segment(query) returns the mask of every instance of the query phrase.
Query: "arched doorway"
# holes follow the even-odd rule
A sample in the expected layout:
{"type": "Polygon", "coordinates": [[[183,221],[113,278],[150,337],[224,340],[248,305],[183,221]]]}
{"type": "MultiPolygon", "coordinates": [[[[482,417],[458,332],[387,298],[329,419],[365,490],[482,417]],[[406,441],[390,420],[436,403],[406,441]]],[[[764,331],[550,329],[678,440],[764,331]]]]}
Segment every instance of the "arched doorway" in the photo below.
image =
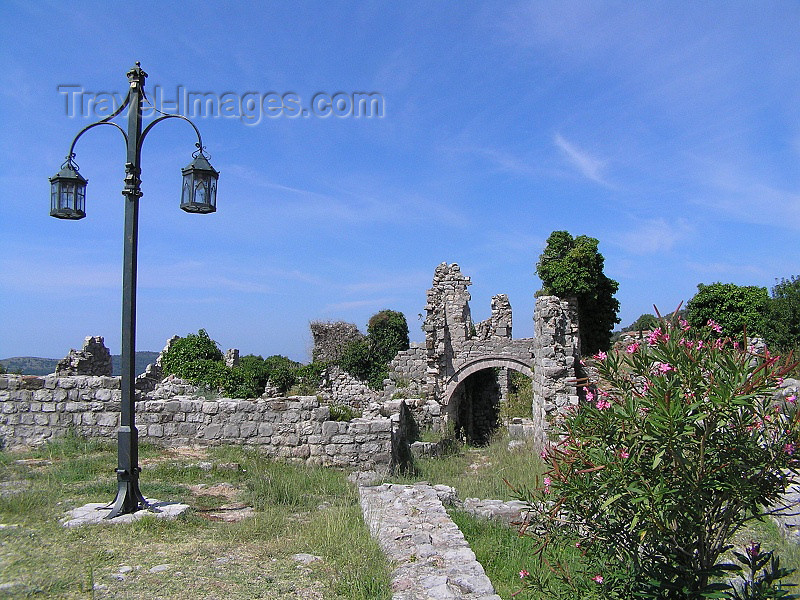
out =
{"type": "Polygon", "coordinates": [[[469,445],[480,446],[488,444],[492,434],[499,426],[500,404],[501,393],[497,378],[497,369],[490,368],[477,371],[469,375],[458,385],[450,398],[448,405],[448,418],[454,427],[454,432],[457,438],[464,439],[469,445]]]}

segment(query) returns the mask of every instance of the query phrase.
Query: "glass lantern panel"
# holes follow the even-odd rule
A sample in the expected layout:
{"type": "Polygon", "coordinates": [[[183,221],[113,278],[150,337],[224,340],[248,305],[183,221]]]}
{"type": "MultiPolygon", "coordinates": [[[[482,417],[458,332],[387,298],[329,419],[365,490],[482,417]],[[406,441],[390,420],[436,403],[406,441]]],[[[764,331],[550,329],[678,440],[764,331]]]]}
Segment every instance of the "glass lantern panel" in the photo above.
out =
{"type": "Polygon", "coordinates": [[[66,183],[62,182],[60,185],[61,189],[60,200],[59,208],[64,208],[69,209],[73,208],[74,197],[75,193],[75,185],[70,183],[66,183]]]}
{"type": "Polygon", "coordinates": [[[207,204],[207,192],[206,183],[203,177],[199,177],[195,182],[195,193],[194,202],[198,204],[207,204]]]}

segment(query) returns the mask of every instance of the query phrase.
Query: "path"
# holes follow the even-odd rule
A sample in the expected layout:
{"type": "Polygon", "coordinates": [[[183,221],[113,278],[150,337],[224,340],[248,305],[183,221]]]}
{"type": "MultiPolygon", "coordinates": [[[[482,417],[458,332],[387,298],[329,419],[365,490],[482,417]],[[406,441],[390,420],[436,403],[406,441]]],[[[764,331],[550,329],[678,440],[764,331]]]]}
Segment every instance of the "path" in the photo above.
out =
{"type": "Polygon", "coordinates": [[[424,482],[412,485],[384,484],[379,486],[359,488],[362,509],[366,523],[395,568],[392,574],[392,600],[501,600],[461,532],[446,512],[439,496],[453,495],[452,489],[446,486],[432,486],[424,482]]]}

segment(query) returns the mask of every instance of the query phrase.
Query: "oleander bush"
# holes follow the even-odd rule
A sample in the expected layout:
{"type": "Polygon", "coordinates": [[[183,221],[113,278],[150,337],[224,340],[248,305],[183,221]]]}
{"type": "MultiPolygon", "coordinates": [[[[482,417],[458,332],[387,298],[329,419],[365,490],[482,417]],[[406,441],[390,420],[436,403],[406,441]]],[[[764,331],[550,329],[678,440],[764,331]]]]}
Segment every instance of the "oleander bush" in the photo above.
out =
{"type": "MultiPolygon", "coordinates": [[[[676,317],[662,322],[647,339],[630,345],[619,353],[600,352],[594,356],[601,379],[586,383],[585,400],[555,424],[561,434],[542,452],[548,471],[532,490],[519,492],[542,516],[527,529],[540,539],[535,555],[550,568],[529,579],[527,588],[539,598],[620,598],[693,599],[736,596],[728,578],[739,569],[722,558],[732,547],[732,539],[748,522],[765,517],[797,473],[800,439],[795,396],[777,400],[775,392],[783,377],[796,363],[769,353],[754,355],[745,338],[737,340],[722,336],[722,328],[711,320],[699,329],[676,317]]],[[[781,593],[779,577],[770,585],[781,593]]]]}

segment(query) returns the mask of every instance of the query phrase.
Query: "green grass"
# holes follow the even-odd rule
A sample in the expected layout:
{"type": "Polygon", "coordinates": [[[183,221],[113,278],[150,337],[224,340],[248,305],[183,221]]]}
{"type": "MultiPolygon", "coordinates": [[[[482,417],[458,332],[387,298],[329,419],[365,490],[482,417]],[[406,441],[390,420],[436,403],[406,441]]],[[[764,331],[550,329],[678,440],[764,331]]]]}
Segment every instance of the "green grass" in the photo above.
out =
{"type": "Polygon", "coordinates": [[[172,522],[148,517],[128,525],[65,528],[58,522],[69,509],[90,502],[111,501],[117,488],[112,469],[116,466],[116,445],[70,437],[24,453],[0,451],[0,482],[26,481],[27,487],[18,493],[0,496],[0,584],[6,584],[0,595],[12,598],[182,598],[370,600],[390,598],[389,568],[382,553],[363,523],[355,489],[341,471],[272,462],[256,451],[232,447],[209,449],[207,458],[187,457],[143,444],[140,450],[144,469],[141,482],[142,492],[163,501],[183,501],[195,509],[172,522]],[[255,516],[235,523],[208,520],[206,511],[231,500],[224,496],[194,496],[188,486],[228,482],[241,491],[235,500],[255,506],[255,516]],[[322,558],[306,566],[294,562],[290,555],[303,552],[322,558]],[[223,468],[201,469],[196,465],[200,460],[214,463],[238,463],[239,469],[223,468]],[[164,573],[150,573],[150,568],[170,564],[164,573]]]}

